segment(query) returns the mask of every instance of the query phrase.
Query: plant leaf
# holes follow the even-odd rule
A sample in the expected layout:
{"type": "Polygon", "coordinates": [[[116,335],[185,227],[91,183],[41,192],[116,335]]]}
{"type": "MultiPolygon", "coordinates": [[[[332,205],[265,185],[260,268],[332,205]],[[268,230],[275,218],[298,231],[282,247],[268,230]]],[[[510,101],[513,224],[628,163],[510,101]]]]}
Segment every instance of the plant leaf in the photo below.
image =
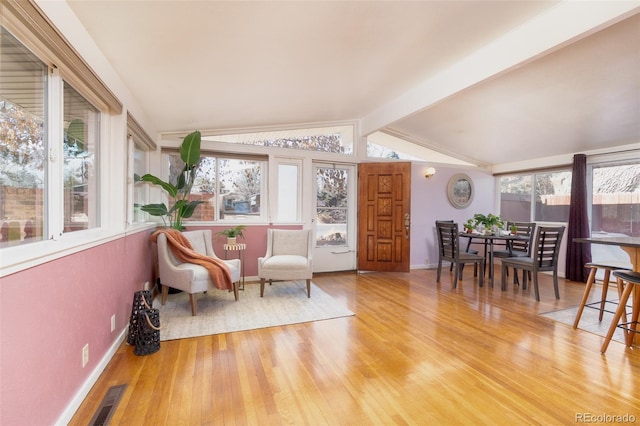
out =
{"type": "Polygon", "coordinates": [[[203,203],[204,202],[200,200],[196,200],[190,202],[182,207],[182,217],[185,218],[190,218],[193,214],[197,206],[203,203]]]}
{"type": "Polygon", "coordinates": [[[168,192],[171,197],[175,198],[179,190],[173,185],[169,183],[163,181],[157,177],[150,174],[145,174],[139,179],[144,182],[149,182],[160,186],[168,192]]]}
{"type": "Polygon", "coordinates": [[[185,137],[182,144],[180,148],[180,153],[182,161],[184,162],[189,169],[198,164],[200,157],[201,134],[200,131],[194,131],[185,137]]]}
{"type": "Polygon", "coordinates": [[[166,206],[163,202],[162,204],[151,204],[145,205],[140,207],[141,210],[148,213],[153,216],[164,216],[169,214],[169,213],[166,206]]]}

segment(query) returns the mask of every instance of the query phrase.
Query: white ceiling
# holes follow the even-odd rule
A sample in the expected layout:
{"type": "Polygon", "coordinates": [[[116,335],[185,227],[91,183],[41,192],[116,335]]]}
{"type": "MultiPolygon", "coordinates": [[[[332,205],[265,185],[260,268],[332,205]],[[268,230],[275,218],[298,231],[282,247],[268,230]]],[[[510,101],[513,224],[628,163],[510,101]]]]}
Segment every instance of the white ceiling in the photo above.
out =
{"type": "Polygon", "coordinates": [[[363,134],[383,130],[432,149],[480,165],[500,164],[640,143],[640,1],[372,1],[146,1],[71,0],[67,2],[160,132],[241,128],[360,120],[363,134]]]}

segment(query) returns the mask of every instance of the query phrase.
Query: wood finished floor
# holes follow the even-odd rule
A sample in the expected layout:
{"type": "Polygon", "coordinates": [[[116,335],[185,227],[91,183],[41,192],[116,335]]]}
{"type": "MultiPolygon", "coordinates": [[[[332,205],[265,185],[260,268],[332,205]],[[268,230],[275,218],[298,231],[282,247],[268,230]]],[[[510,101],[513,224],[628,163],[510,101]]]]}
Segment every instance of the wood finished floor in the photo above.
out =
{"type": "Polygon", "coordinates": [[[605,356],[599,353],[603,338],[539,316],[538,314],[579,304],[584,285],[560,280],[561,300],[555,301],[550,277],[542,276],[541,302],[536,302],[532,290],[509,285],[507,292],[500,291],[500,286],[479,288],[469,270],[459,287],[453,290],[447,268],[439,285],[435,281],[435,270],[418,270],[407,273],[345,273],[315,274],[314,283],[357,314],[353,317],[165,342],[157,354],[135,357],[131,346],[122,345],[69,424],[87,425],[111,385],[129,384],[112,418],[111,425],[321,425],[530,424],[555,425],[575,423],[580,415],[632,415],[640,423],[640,348],[630,349],[617,342],[612,342],[605,356]]]}

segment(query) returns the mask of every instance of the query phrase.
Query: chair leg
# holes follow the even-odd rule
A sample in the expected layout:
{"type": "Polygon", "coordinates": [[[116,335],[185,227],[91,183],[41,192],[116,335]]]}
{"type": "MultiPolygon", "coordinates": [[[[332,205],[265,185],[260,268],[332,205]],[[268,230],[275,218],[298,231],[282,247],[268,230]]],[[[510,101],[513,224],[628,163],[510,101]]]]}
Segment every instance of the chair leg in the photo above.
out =
{"type": "Polygon", "coordinates": [[[190,293],[189,296],[191,306],[192,316],[196,316],[197,314],[197,302],[196,295],[192,293],[190,293]]]}
{"type": "MultiPolygon", "coordinates": [[[[441,272],[442,265],[442,261],[443,260],[439,259],[437,269],[437,278],[436,282],[440,282],[441,272]]],[[[453,265],[453,264],[454,263],[450,264],[453,265]]]]}
{"type": "Polygon", "coordinates": [[[627,283],[622,294],[620,298],[618,307],[614,316],[612,320],[608,331],[602,346],[601,349],[601,353],[605,353],[607,349],[613,335],[621,318],[623,313],[626,312],[626,304],[633,290],[634,284],[627,283]]]}
{"type": "Polygon", "coordinates": [[[453,283],[453,287],[454,289],[457,288],[458,277],[459,275],[460,264],[456,262],[455,266],[454,279],[453,283]]]}
{"type": "Polygon", "coordinates": [[[234,284],[233,282],[233,289],[234,293],[235,301],[238,301],[239,299],[239,291],[238,286],[239,282],[235,282],[234,284]]]}
{"type": "Polygon", "coordinates": [[[603,314],[604,312],[607,295],[610,279],[610,274],[611,270],[607,268],[605,270],[602,288],[600,308],[599,315],[599,321],[601,322],[603,318],[603,314]]]}
{"type": "Polygon", "coordinates": [[[558,282],[558,277],[557,266],[553,273],[554,291],[556,300],[558,300],[560,299],[558,282]]]}
{"type": "MultiPolygon", "coordinates": [[[[591,289],[595,281],[595,279],[597,268],[593,267],[590,272],[586,284],[582,299],[577,312],[574,320],[573,327],[575,329],[577,328],[583,312],[585,306],[588,300],[589,294],[590,296],[591,289]]],[[[602,319],[602,310],[601,312],[600,322],[602,319]]]]}
{"type": "Polygon", "coordinates": [[[308,298],[310,298],[311,284],[311,279],[307,279],[306,282],[308,298]]]}
{"type": "MultiPolygon", "coordinates": [[[[540,301],[539,293],[538,280],[538,275],[536,272],[533,276],[533,280],[535,296],[537,301],[540,301]]],[[[526,274],[526,271],[523,271],[523,277],[525,272],[526,274]]]]}
{"type": "Polygon", "coordinates": [[[508,273],[508,266],[504,264],[504,261],[501,266],[501,289],[502,291],[506,291],[506,277],[508,273]]]}
{"type": "MultiPolygon", "coordinates": [[[[632,346],[637,332],[637,328],[638,322],[640,318],[640,310],[636,306],[640,305],[640,301],[638,297],[638,293],[637,288],[634,294],[633,299],[633,303],[632,316],[631,321],[629,325],[629,330],[627,330],[627,334],[625,337],[626,344],[629,348],[632,346]]],[[[636,284],[628,283],[629,286],[634,287],[640,284],[636,284]]],[[[626,317],[626,306],[625,308],[624,316],[626,317]]],[[[627,322],[625,318],[622,322],[627,322]]]]}
{"type": "Polygon", "coordinates": [[[260,297],[263,297],[264,293],[265,280],[266,279],[262,278],[260,280],[260,297]]]}
{"type": "Polygon", "coordinates": [[[479,264],[481,271],[481,273],[479,277],[479,286],[483,288],[484,282],[485,269],[484,262],[480,262],[479,264]]]}
{"type": "Polygon", "coordinates": [[[170,288],[166,285],[162,285],[161,298],[161,304],[164,306],[166,302],[168,294],[168,289],[170,288]]]}

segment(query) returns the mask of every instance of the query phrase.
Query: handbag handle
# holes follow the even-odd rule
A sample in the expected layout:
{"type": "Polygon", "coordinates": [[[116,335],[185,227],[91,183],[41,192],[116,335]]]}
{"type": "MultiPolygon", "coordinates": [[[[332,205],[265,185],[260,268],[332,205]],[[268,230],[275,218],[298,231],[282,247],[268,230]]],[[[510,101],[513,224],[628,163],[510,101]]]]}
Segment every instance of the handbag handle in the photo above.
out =
{"type": "Polygon", "coordinates": [[[161,327],[156,327],[151,321],[149,317],[146,312],[144,314],[147,322],[150,327],[154,330],[158,331],[161,330],[161,327]]]}

